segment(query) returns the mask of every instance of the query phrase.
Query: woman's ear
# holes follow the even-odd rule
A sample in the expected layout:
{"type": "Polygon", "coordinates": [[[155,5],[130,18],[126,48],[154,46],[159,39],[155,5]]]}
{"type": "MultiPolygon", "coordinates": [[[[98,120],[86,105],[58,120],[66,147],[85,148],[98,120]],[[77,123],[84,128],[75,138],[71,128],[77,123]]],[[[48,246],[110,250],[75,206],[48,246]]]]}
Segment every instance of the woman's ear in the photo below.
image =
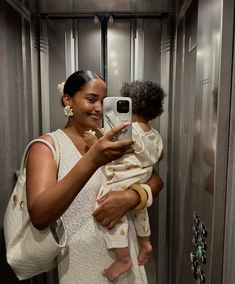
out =
{"type": "Polygon", "coordinates": [[[63,103],[66,107],[66,105],[70,105],[71,101],[71,97],[69,95],[65,94],[64,94],[62,98],[63,103]]]}

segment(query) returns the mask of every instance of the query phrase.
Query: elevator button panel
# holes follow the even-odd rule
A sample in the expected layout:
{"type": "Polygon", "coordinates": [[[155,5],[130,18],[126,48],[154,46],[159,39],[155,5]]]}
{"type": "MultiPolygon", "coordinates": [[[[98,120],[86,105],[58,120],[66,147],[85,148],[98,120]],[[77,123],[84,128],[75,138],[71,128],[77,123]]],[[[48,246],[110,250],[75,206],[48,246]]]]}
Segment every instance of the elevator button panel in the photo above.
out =
{"type": "Polygon", "coordinates": [[[207,244],[207,239],[206,241],[207,233],[207,229],[205,225],[199,216],[196,212],[194,212],[193,217],[193,223],[192,230],[193,234],[192,238],[193,250],[190,254],[191,268],[192,273],[194,278],[195,278],[197,284],[205,283],[206,280],[203,266],[206,264],[207,256],[206,258],[207,244]]]}

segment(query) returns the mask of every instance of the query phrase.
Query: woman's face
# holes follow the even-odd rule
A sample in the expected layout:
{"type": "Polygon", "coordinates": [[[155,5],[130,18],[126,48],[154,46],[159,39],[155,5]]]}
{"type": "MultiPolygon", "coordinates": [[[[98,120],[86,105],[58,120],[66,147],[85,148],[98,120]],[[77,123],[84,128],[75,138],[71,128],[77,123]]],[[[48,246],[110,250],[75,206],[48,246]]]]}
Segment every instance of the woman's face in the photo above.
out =
{"type": "Polygon", "coordinates": [[[72,118],[76,120],[76,124],[85,129],[98,128],[100,124],[102,118],[103,110],[103,101],[106,96],[107,89],[106,88],[106,84],[100,79],[92,79],[86,83],[82,90],[77,92],[71,99],[70,107],[71,106],[74,114],[72,118]]]}

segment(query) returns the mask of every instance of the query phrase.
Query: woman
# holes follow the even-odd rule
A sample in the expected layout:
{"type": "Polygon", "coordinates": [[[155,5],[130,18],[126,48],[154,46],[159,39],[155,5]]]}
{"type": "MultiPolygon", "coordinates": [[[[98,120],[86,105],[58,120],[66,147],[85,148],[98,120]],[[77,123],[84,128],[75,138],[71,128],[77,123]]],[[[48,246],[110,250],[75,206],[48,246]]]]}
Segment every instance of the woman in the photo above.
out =
{"type": "MultiPolygon", "coordinates": [[[[90,71],[77,71],[70,76],[65,83],[62,101],[65,113],[68,117],[68,123],[63,129],[59,129],[50,135],[41,136],[55,147],[54,142],[58,143],[60,150],[60,166],[57,174],[57,168],[51,152],[48,147],[41,143],[34,143],[30,150],[27,165],[27,191],[28,207],[32,222],[37,229],[43,229],[54,222],[62,215],[64,223],[68,236],[68,248],[58,259],[58,267],[60,283],[103,284],[109,281],[102,276],[102,270],[112,262],[112,256],[107,253],[102,235],[99,231],[92,215],[104,226],[112,229],[125,212],[129,209],[137,206],[140,201],[140,196],[134,191],[130,189],[122,192],[111,192],[100,200],[100,206],[93,212],[97,192],[100,186],[102,177],[99,167],[123,155],[126,151],[132,145],[133,141],[121,141],[113,142],[113,137],[126,126],[122,124],[110,131],[89,149],[83,138],[84,131],[98,127],[102,116],[102,103],[106,93],[106,85],[100,77],[90,71]]],[[[120,278],[117,283],[147,283],[144,268],[137,265],[138,248],[132,223],[129,230],[130,246],[130,252],[133,263],[132,271],[120,278]]],[[[149,184],[155,193],[161,189],[163,185],[161,180],[156,174],[150,179],[149,184]]]]}

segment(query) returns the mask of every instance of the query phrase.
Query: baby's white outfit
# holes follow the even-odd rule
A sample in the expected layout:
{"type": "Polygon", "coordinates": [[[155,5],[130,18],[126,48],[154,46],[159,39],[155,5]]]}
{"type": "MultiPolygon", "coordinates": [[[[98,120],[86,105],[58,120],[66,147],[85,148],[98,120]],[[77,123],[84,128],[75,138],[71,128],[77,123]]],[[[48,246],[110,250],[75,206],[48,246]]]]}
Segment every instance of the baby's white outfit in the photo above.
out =
{"type": "MultiPolygon", "coordinates": [[[[103,181],[98,194],[98,198],[110,191],[118,191],[127,189],[131,185],[136,183],[141,184],[147,182],[151,176],[153,168],[160,158],[163,148],[162,138],[156,130],[152,128],[149,132],[144,132],[140,125],[135,121],[132,125],[132,135],[134,142],[134,153],[125,155],[121,158],[110,163],[102,167],[102,169],[104,176],[103,181]]],[[[118,225],[115,226],[113,230],[108,230],[101,226],[99,226],[104,234],[106,245],[108,249],[115,248],[122,248],[128,246],[128,218],[125,214],[121,219],[118,225]]],[[[131,216],[138,236],[142,237],[150,235],[150,229],[147,209],[139,211],[130,211],[131,216]]]]}

